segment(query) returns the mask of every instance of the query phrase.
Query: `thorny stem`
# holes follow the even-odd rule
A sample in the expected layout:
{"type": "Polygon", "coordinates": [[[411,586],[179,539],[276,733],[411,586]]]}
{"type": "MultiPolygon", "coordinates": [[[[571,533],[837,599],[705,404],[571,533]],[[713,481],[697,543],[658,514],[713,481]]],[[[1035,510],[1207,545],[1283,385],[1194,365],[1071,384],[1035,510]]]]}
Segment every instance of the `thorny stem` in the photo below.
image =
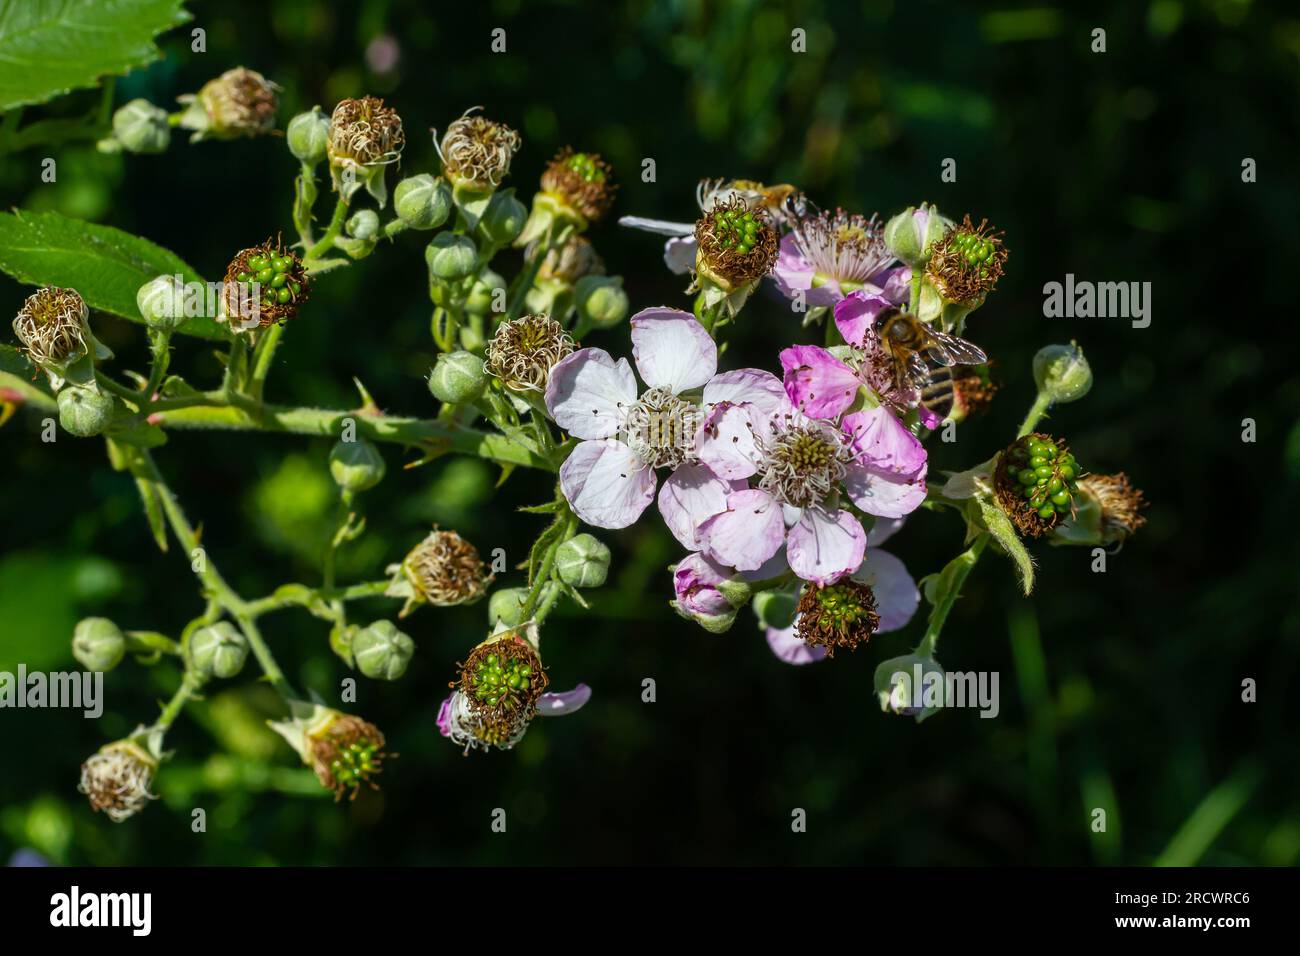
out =
{"type": "Polygon", "coordinates": [[[275,323],[262,330],[254,349],[248,390],[251,397],[260,402],[267,378],[284,329],[283,323],[275,323]]]}
{"type": "Polygon", "coordinates": [[[549,600],[545,602],[544,610],[538,607],[547,583],[552,579],[558,549],[576,533],[578,526],[578,518],[570,513],[567,518],[561,535],[548,546],[535,579],[523,604],[521,612],[521,620],[529,620],[536,610],[535,620],[539,625],[556,600],[559,589],[553,587],[549,600]]]}

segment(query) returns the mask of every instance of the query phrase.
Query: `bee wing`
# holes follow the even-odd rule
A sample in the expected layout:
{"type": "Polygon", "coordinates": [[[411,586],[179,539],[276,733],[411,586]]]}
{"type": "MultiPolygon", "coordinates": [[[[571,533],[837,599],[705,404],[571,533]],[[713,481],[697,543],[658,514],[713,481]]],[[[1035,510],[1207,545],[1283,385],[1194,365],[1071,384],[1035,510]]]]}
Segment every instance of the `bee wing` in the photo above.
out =
{"type": "Polygon", "coordinates": [[[955,365],[979,365],[987,362],[987,355],[975,344],[954,335],[935,330],[930,330],[927,350],[933,358],[941,364],[948,367],[955,365]]]}
{"type": "Polygon", "coordinates": [[[908,383],[915,387],[921,387],[929,380],[930,372],[925,360],[919,352],[910,352],[907,356],[905,366],[906,376],[908,383]]]}
{"type": "Polygon", "coordinates": [[[684,223],[668,221],[636,216],[622,216],[618,221],[621,226],[667,236],[686,236],[694,233],[695,223],[684,223]]]}

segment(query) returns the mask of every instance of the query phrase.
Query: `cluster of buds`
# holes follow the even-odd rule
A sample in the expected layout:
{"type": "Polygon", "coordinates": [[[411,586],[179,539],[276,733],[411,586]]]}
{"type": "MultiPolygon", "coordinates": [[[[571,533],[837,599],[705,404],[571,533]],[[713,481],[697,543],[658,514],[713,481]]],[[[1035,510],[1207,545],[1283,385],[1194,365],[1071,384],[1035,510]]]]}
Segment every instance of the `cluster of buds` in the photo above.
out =
{"type": "Polygon", "coordinates": [[[374,778],[382,772],[384,759],[393,756],[385,752],[385,737],[377,727],[361,718],[325,706],[299,701],[291,701],[289,720],[268,723],[270,727],[283,737],[298,754],[305,765],[313,770],[322,786],[335,794],[336,801],[346,796],[354,800],[364,785],[379,790],[374,778]]]}
{"type": "Polygon", "coordinates": [[[278,103],[278,87],[258,72],[242,67],[237,67],[206,83],[197,93],[180,97],[179,101],[187,106],[179,121],[181,128],[193,130],[192,142],[209,138],[228,139],[259,136],[274,128],[278,103]]]}
{"type": "Polygon", "coordinates": [[[302,261],[295,252],[286,248],[277,238],[240,251],[228,265],[223,286],[221,320],[229,322],[232,330],[241,331],[285,321],[296,316],[310,289],[310,278],[302,261]]]}
{"type": "Polygon", "coordinates": [[[497,379],[509,390],[543,392],[548,384],[551,369],[561,360],[573,352],[576,346],[572,338],[557,321],[543,314],[531,314],[501,324],[488,344],[484,367],[487,373],[497,379]]]}
{"type": "Polygon", "coordinates": [[[410,551],[401,563],[389,566],[387,572],[391,577],[386,596],[405,598],[405,604],[398,617],[407,617],[418,605],[451,606],[475,602],[483,597],[494,579],[474,546],[454,531],[441,531],[435,528],[422,542],[410,551]]]}

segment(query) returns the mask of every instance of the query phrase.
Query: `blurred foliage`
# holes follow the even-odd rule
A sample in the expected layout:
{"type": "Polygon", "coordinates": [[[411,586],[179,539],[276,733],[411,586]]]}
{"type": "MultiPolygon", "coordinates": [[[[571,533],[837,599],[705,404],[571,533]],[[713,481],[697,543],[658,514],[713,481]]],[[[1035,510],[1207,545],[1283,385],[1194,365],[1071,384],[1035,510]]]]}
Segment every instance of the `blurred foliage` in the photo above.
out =
{"type": "MultiPolygon", "coordinates": [[[[995,720],[956,710],[919,725],[880,714],[870,691],[874,664],[909,649],[921,623],[832,663],[797,669],[774,660],[747,615],[720,638],[677,621],[666,606],[677,545],[652,521],[609,535],[616,566],[592,613],[557,612],[542,639],[554,684],[591,683],[596,694],[581,716],[538,723],[515,753],[465,758],[437,735],[433,716],[455,665],[482,634],[485,607],[418,612],[409,623],[419,651],[403,682],[361,682],[358,710],[385,729],[396,752],[382,792],[336,807],[261,725],[275,704],[264,686],[216,686],[173,731],[158,804],[123,826],[95,817],[74,790],[80,759],[151,714],[177,675],[127,664],[107,677],[108,710],[98,723],[53,710],[0,712],[18,754],[0,779],[0,856],[26,845],[61,863],[352,864],[668,862],[949,864],[1178,863],[1293,865],[1300,856],[1294,702],[1300,638],[1293,536],[1300,465],[1300,381],[1288,343],[1292,268],[1280,262],[1300,218],[1295,161],[1300,20],[1293,8],[1233,0],[1107,0],[1082,7],[882,2],[461,3],[191,3],[208,52],[191,54],[187,28],[162,37],[165,59],[117,83],[117,103],[140,95],[164,104],[237,63],[262,71],[284,87],[284,113],[366,92],[387,97],[407,121],[406,172],[437,168],[429,135],[476,103],[524,133],[513,181],[526,194],[548,155],[565,143],[603,152],[623,174],[618,212],[692,219],[697,178],[732,175],[798,183],[821,205],[887,213],[922,199],[996,221],[1012,251],[1008,276],[967,332],[994,356],[1002,390],[989,413],[934,450],[933,470],[970,466],[1008,441],[1032,396],[1030,357],[1042,343],[1078,339],[1098,378],[1092,393],[1048,421],[1094,471],[1125,470],[1152,501],[1148,526],[1096,575],[1086,551],[1040,548],[1038,593],[1020,600],[1009,565],[988,554],[968,582],[938,651],[948,669],[1000,671],[1003,709],[995,720]],[[1155,320],[1143,331],[1115,319],[1042,319],[1041,287],[1070,271],[1081,279],[1151,281],[1155,320]],[[508,809],[508,836],[489,832],[492,808],[508,809]],[[490,30],[507,29],[508,53],[489,53],[490,30]],[[793,808],[808,810],[808,833],[790,833],[793,808]],[[939,182],[943,158],[957,158],[958,182],[939,182]],[[1245,677],[1259,681],[1259,703],[1241,703],[1245,677]],[[190,832],[194,806],[208,810],[207,833],[190,832]],[[1107,832],[1091,832],[1092,808],[1108,808],[1107,832]],[[657,159],[657,182],[639,181],[642,158],[657,159]],[[1091,30],[1107,29],[1107,53],[1090,52],[1091,30]],[[1241,182],[1245,156],[1258,160],[1259,182],[1241,182]],[[1257,443],[1239,440],[1245,417],[1258,422],[1257,443]],[[806,30],[807,53],[790,52],[793,28],[806,30]],[[657,681],[657,703],[640,702],[645,677],[657,681]]],[[[19,414],[0,431],[5,499],[0,562],[0,666],[71,667],[70,627],[84,613],[173,633],[200,608],[186,562],[154,548],[129,479],[109,470],[97,441],[40,443],[36,416],[19,414]]],[[[53,148],[58,182],[40,182],[41,149],[6,158],[0,169],[5,204],[93,218],[150,237],[213,277],[236,250],[287,227],[294,165],[280,140],[262,139],[125,159],[71,144],[53,148]]],[[[250,596],[318,574],[328,443],[291,438],[179,432],[157,458],[231,583],[250,596]]],[[[409,235],[358,266],[330,275],[286,335],[268,397],[280,402],[351,406],[355,374],[389,411],[433,413],[423,378],[432,363],[421,241],[409,235]]],[[[438,522],[518,561],[544,521],[513,510],[550,497],[544,476],[517,473],[495,491],[496,472],[475,461],[445,460],[405,471],[390,446],[388,479],[365,499],[371,535],[346,555],[344,574],[374,576],[438,522]]],[[[624,274],[634,307],[688,301],[661,263],[659,240],[607,225],[592,234],[611,271],[624,274]]],[[[292,679],[328,696],[346,674],[315,619],[286,611],[263,623],[292,679]]],[[[779,346],[811,339],[779,304],[759,298],[742,317],[728,360],[774,367],[779,346]]],[[[919,576],[939,569],[961,546],[952,517],[923,512],[889,546],[919,576]]],[[[95,331],[127,362],[145,354],[139,327],[104,316],[95,331]]],[[[206,345],[181,345],[172,365],[209,384],[219,371],[206,345]]],[[[588,341],[625,355],[625,328],[588,341]]],[[[92,91],[45,109],[92,109],[92,91]]],[[[6,279],[0,291],[14,310],[26,291],[6,279]]]]}

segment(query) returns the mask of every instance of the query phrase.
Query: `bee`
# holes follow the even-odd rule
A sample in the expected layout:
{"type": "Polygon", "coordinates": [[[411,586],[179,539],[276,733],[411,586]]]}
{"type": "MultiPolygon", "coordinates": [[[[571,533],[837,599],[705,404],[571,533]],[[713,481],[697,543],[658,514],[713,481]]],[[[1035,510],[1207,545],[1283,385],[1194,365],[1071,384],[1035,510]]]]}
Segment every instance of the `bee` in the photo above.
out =
{"type": "Polygon", "coordinates": [[[896,389],[900,391],[915,390],[918,394],[920,403],[941,418],[946,418],[953,408],[954,392],[953,366],[961,365],[980,365],[989,361],[984,351],[969,341],[930,327],[915,316],[893,309],[880,314],[873,326],[889,358],[896,389]]]}

